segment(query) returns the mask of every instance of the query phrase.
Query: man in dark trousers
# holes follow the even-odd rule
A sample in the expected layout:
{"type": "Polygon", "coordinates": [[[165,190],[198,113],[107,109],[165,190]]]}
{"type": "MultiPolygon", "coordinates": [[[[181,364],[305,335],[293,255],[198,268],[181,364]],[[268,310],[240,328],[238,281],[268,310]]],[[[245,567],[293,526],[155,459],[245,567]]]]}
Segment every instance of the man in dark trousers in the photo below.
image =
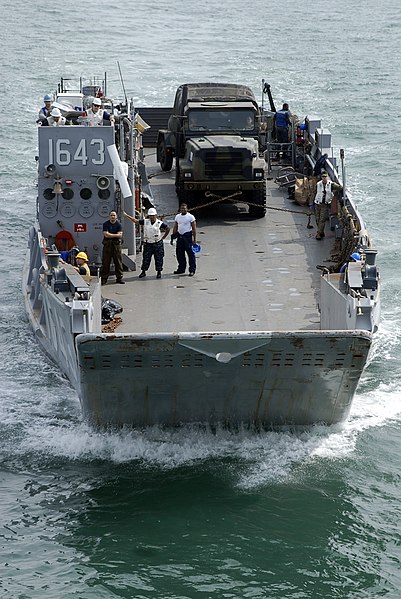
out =
{"type": "Polygon", "coordinates": [[[110,211],[109,220],[103,224],[103,247],[102,264],[101,283],[106,284],[109,276],[111,259],[113,260],[115,269],[116,281],[119,284],[124,284],[123,277],[123,271],[121,245],[123,233],[121,224],[117,219],[117,213],[114,211],[110,211]]]}
{"type": "Polygon", "coordinates": [[[172,234],[172,238],[177,238],[176,247],[176,255],[178,263],[178,267],[174,274],[184,274],[185,272],[187,263],[186,256],[188,257],[189,269],[189,276],[194,276],[196,269],[196,262],[195,255],[192,249],[192,245],[196,243],[196,219],[188,210],[187,204],[183,203],[180,207],[180,213],[176,215],[172,234]]]}
{"type": "MultiPolygon", "coordinates": [[[[289,143],[289,129],[291,122],[291,114],[289,110],[289,105],[286,103],[284,103],[282,109],[276,112],[274,118],[276,137],[278,143],[289,143]]],[[[290,157],[290,153],[287,151],[283,151],[283,157],[290,157]]],[[[279,158],[279,153],[276,157],[279,158]]]]}
{"type": "Polygon", "coordinates": [[[274,117],[276,133],[277,143],[288,143],[289,139],[289,127],[291,123],[291,116],[289,110],[289,105],[286,103],[284,103],[282,109],[276,112],[274,117]]]}
{"type": "Polygon", "coordinates": [[[157,210],[153,207],[148,209],[147,218],[138,219],[124,212],[124,216],[133,222],[143,227],[144,241],[143,256],[141,270],[138,278],[144,278],[151,262],[152,256],[154,256],[155,266],[157,273],[157,279],[160,279],[163,268],[164,254],[164,246],[163,242],[170,230],[169,226],[157,217],[157,210]]]}

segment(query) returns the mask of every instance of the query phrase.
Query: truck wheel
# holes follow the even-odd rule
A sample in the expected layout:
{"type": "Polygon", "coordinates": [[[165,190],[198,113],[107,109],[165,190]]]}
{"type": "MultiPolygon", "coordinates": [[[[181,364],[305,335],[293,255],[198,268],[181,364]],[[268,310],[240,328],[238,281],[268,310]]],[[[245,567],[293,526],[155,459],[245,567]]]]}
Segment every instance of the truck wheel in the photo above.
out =
{"type": "Polygon", "coordinates": [[[263,189],[254,190],[250,195],[249,201],[253,204],[249,206],[249,215],[254,218],[263,218],[266,213],[266,191],[263,187],[263,189]]]}
{"type": "Polygon", "coordinates": [[[159,160],[161,168],[164,171],[170,171],[172,168],[173,162],[173,158],[172,154],[167,152],[167,150],[166,145],[164,140],[159,141],[159,154],[160,160],[159,160]]]}

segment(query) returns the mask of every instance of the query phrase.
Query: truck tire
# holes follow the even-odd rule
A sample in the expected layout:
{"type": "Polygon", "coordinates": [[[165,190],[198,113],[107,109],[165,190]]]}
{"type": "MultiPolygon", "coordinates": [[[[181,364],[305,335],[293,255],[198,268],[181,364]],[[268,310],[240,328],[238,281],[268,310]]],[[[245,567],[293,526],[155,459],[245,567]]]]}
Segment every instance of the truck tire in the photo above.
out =
{"type": "Polygon", "coordinates": [[[249,215],[254,218],[263,218],[266,213],[266,189],[264,188],[262,189],[258,189],[251,192],[249,200],[251,204],[249,207],[249,215]]]}
{"type": "Polygon", "coordinates": [[[166,144],[164,139],[162,139],[159,143],[158,153],[160,158],[159,162],[162,170],[165,171],[170,171],[172,168],[173,162],[173,158],[172,154],[167,152],[166,144]]]}

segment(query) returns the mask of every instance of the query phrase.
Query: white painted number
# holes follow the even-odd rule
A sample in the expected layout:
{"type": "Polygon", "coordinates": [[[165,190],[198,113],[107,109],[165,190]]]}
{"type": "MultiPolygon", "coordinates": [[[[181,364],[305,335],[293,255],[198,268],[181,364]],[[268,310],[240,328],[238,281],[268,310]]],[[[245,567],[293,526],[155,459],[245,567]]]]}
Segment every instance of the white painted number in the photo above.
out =
{"type": "Polygon", "coordinates": [[[105,160],[105,156],[104,141],[101,139],[92,139],[91,141],[91,145],[98,145],[99,147],[97,153],[99,157],[98,159],[92,159],[93,164],[99,165],[104,164],[105,160]]]}
{"type": "Polygon", "coordinates": [[[60,165],[60,166],[69,165],[71,161],[71,155],[68,149],[62,147],[63,144],[70,145],[70,140],[66,139],[57,139],[56,142],[56,163],[60,165]]]}
{"type": "MultiPolygon", "coordinates": [[[[49,164],[55,163],[61,166],[68,166],[71,162],[72,149],[70,150],[67,146],[71,146],[71,141],[67,139],[59,139],[55,141],[55,147],[53,147],[53,140],[49,140],[49,164]]],[[[103,165],[105,162],[105,147],[104,140],[100,139],[92,139],[89,145],[94,146],[95,156],[91,160],[92,164],[97,165],[103,165]]],[[[89,160],[87,148],[87,140],[81,139],[73,155],[72,161],[79,162],[84,166],[86,166],[89,160]]]]}
{"type": "Polygon", "coordinates": [[[87,164],[88,158],[86,151],[86,140],[82,139],[79,144],[77,149],[74,155],[74,161],[81,161],[84,166],[87,164]]]}
{"type": "Polygon", "coordinates": [[[49,141],[49,162],[47,163],[52,164],[53,164],[54,161],[53,156],[53,146],[52,139],[47,140],[49,141]]]}

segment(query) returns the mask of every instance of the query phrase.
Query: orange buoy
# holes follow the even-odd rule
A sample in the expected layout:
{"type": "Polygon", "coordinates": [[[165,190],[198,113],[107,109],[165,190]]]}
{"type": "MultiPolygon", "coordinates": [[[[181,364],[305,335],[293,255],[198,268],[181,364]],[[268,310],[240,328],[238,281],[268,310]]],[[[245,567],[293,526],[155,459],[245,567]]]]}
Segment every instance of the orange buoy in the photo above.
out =
{"type": "Polygon", "coordinates": [[[55,239],[55,244],[58,251],[68,251],[72,249],[76,244],[74,238],[70,232],[66,230],[61,230],[56,234],[55,239]]]}

